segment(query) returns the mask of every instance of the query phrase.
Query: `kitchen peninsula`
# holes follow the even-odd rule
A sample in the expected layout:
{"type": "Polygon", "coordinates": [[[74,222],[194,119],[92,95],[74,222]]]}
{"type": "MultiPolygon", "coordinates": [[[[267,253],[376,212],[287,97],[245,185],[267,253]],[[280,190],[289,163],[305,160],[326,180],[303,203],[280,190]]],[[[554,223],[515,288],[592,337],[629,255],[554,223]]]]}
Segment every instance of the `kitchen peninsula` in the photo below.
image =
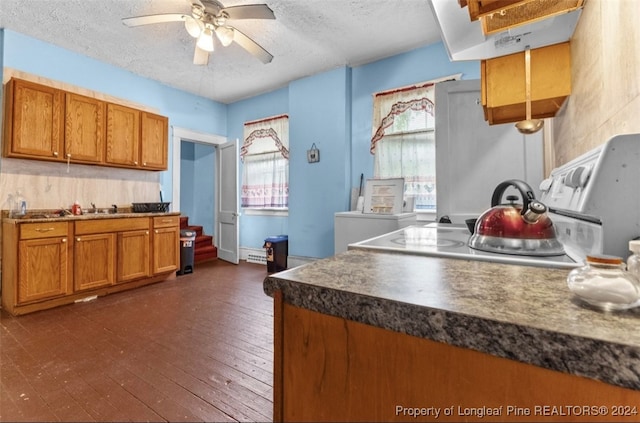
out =
{"type": "Polygon", "coordinates": [[[639,421],[640,413],[640,308],[621,313],[605,313],[580,305],[566,287],[567,270],[377,252],[353,250],[323,260],[268,276],[264,281],[264,293],[274,297],[275,341],[274,372],[274,421],[431,421],[435,420],[532,421],[639,421]]]}

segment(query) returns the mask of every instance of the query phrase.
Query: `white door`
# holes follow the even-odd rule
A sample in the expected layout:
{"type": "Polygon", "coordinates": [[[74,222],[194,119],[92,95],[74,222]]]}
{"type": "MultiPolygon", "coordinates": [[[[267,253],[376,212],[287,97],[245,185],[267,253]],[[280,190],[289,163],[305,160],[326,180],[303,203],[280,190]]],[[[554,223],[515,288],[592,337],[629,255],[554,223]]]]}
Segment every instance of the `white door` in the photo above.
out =
{"type": "Polygon", "coordinates": [[[217,217],[218,215],[218,258],[235,264],[239,264],[239,225],[238,182],[237,161],[239,157],[238,150],[238,140],[223,144],[218,147],[218,188],[219,196],[217,217]]]}

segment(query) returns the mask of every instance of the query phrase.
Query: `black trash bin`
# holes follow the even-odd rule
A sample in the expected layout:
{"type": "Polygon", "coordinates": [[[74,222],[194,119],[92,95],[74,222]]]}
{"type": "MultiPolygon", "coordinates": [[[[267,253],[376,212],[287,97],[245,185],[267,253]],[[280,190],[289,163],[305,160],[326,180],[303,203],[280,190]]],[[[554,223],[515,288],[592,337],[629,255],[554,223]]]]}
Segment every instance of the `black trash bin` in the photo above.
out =
{"type": "Polygon", "coordinates": [[[177,272],[178,275],[182,275],[193,272],[194,260],[194,255],[195,241],[196,235],[195,231],[187,230],[181,230],[180,235],[180,268],[177,272]]]}
{"type": "Polygon", "coordinates": [[[288,243],[288,235],[279,235],[277,236],[271,236],[265,239],[265,242],[263,246],[266,250],[267,270],[270,273],[282,271],[287,269],[288,243]]]}

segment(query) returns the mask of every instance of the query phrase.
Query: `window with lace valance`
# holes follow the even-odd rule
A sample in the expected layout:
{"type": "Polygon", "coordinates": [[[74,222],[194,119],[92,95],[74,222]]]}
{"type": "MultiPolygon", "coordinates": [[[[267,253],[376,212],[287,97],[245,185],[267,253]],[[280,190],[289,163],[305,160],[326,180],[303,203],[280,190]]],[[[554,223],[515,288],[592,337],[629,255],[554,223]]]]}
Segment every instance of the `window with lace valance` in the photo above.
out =
{"type": "Polygon", "coordinates": [[[405,197],[412,197],[415,201],[415,210],[436,211],[435,128],[435,83],[447,80],[458,79],[459,75],[446,77],[416,85],[374,94],[374,104],[372,134],[370,150],[374,157],[374,177],[379,178],[405,178],[405,197]]]}
{"type": "Polygon", "coordinates": [[[240,154],[243,166],[241,193],[241,204],[243,208],[273,208],[282,209],[288,207],[288,184],[289,134],[288,115],[282,115],[244,123],[244,139],[240,154]]]}

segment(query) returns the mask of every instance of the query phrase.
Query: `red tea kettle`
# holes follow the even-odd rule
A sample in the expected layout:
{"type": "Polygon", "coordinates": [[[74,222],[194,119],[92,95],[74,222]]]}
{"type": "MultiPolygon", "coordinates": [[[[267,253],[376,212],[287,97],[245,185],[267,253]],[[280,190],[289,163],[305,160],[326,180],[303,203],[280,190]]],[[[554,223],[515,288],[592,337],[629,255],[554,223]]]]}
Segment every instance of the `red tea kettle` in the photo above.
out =
{"type": "Polygon", "coordinates": [[[542,203],[536,200],[532,189],[526,182],[514,179],[502,182],[494,190],[491,203],[492,208],[484,212],[476,222],[475,230],[469,241],[469,246],[474,249],[491,252],[507,254],[541,256],[547,256],[564,255],[562,244],[558,241],[553,223],[547,214],[547,207],[542,203]],[[508,203],[500,205],[503,194],[509,186],[513,186],[520,192],[523,204],[516,204],[517,196],[507,196],[508,203]]]}

